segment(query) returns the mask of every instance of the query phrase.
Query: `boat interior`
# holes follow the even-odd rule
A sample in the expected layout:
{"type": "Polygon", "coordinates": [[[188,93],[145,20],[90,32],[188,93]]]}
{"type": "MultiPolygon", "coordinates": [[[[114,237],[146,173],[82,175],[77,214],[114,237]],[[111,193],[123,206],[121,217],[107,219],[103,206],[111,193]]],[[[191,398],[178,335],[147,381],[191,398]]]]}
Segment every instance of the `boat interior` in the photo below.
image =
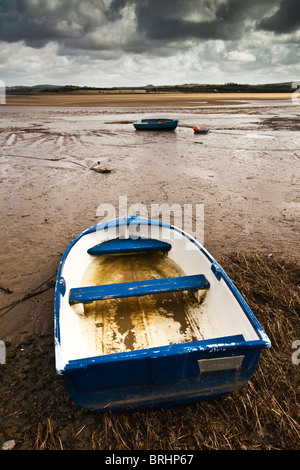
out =
{"type": "Polygon", "coordinates": [[[85,235],[74,245],[67,258],[61,274],[66,281],[66,294],[62,299],[60,319],[62,341],[68,359],[73,359],[131,351],[234,335],[243,335],[245,340],[258,339],[257,333],[238,302],[224,281],[213,272],[211,259],[194,243],[182,233],[175,233],[166,228],[162,228],[155,238],[150,237],[142,230],[138,237],[133,237],[127,232],[124,238],[107,233],[99,233],[85,235]],[[83,269],[78,271],[79,262],[83,269]]]}

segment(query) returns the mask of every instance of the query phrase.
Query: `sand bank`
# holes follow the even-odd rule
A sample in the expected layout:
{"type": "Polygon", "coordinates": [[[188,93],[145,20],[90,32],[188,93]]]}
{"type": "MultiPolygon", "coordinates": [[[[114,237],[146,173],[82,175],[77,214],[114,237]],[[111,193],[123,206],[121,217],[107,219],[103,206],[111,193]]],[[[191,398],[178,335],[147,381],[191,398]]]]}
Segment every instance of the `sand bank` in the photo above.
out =
{"type": "Polygon", "coordinates": [[[71,93],[69,94],[41,93],[35,94],[7,95],[6,104],[12,106],[79,106],[88,107],[92,106],[109,107],[115,106],[120,107],[149,107],[166,106],[170,107],[183,106],[195,107],[208,105],[215,106],[226,104],[236,104],[239,102],[244,102],[256,100],[277,100],[290,101],[292,96],[290,93],[216,93],[212,94],[186,93],[91,93],[83,94],[71,93]]]}

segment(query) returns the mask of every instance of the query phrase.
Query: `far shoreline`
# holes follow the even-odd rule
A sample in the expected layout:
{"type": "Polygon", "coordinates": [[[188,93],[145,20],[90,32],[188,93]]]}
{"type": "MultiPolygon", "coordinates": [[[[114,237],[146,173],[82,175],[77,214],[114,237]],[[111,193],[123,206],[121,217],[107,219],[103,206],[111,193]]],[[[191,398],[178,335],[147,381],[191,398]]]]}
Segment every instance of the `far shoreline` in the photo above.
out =
{"type": "Polygon", "coordinates": [[[78,93],[58,93],[22,94],[7,94],[6,101],[2,106],[37,106],[60,107],[167,107],[178,107],[187,106],[191,107],[208,106],[233,105],[237,103],[252,101],[288,101],[292,100],[293,93],[167,93],[117,93],[78,93]]]}

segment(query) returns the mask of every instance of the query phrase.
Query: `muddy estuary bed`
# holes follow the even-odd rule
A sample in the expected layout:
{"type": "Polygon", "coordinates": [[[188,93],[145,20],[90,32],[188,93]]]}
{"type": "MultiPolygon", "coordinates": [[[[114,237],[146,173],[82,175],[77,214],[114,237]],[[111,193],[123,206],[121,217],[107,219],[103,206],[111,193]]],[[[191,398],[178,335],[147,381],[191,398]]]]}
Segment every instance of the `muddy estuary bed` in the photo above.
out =
{"type": "Polygon", "coordinates": [[[288,102],[274,100],[214,106],[194,106],[161,108],[91,107],[1,106],[0,132],[1,150],[1,242],[0,339],[6,341],[7,363],[0,366],[1,407],[0,444],[12,439],[16,449],[151,449],[298,448],[299,443],[297,387],[300,368],[293,362],[291,345],[299,338],[299,206],[300,108],[288,102]],[[226,399],[164,411],[159,410],[126,414],[95,414],[78,408],[68,397],[63,382],[54,372],[53,319],[54,281],[62,253],[77,234],[100,221],[103,216],[119,215],[120,210],[142,209],[150,215],[162,204],[177,210],[175,223],[184,224],[177,209],[186,209],[185,222],[196,237],[227,270],[248,301],[272,341],[273,348],[265,354],[261,366],[248,386],[226,399]],[[178,128],[172,133],[147,133],[135,131],[132,123],[142,117],[162,116],[179,118],[178,128]],[[210,129],[207,135],[193,134],[194,124],[210,129]],[[271,380],[275,369],[275,382],[271,380]]]}

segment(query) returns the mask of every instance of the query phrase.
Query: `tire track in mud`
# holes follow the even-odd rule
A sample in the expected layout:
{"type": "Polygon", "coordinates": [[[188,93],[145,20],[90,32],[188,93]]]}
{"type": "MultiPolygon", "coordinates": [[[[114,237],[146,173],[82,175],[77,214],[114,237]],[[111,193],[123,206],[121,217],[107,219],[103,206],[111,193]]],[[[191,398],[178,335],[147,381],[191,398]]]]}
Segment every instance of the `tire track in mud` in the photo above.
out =
{"type": "Polygon", "coordinates": [[[89,144],[84,142],[80,136],[71,133],[53,132],[50,130],[42,128],[25,129],[21,128],[18,129],[13,129],[9,132],[2,132],[0,135],[0,143],[3,156],[8,150],[11,157],[12,156],[20,156],[27,157],[26,153],[28,152],[30,157],[32,158],[32,152],[36,153],[39,151],[39,147],[42,147],[42,151],[37,155],[42,159],[41,155],[45,155],[45,150],[49,156],[62,156],[68,149],[68,153],[74,146],[77,151],[89,144]]]}
{"type": "Polygon", "coordinates": [[[32,140],[37,141],[51,141],[60,148],[63,145],[72,143],[75,145],[85,145],[85,143],[78,134],[63,132],[54,132],[48,129],[44,128],[35,128],[29,129],[19,128],[14,128],[7,132],[3,132],[4,136],[2,144],[2,147],[9,146],[13,145],[20,142],[32,140]]]}
{"type": "MultiPolygon", "coordinates": [[[[84,141],[81,135],[65,132],[54,132],[48,129],[42,128],[35,128],[31,129],[25,128],[17,128],[12,132],[0,133],[1,156],[6,159],[6,165],[24,165],[29,168],[32,167],[46,167],[58,169],[79,170],[93,170],[99,173],[111,173],[110,169],[99,167],[99,160],[95,169],[95,162],[94,151],[92,158],[87,155],[86,149],[95,148],[94,143],[91,148],[91,142],[84,141]],[[82,159],[81,155],[85,155],[82,159]]],[[[101,157],[101,163],[103,164],[103,157],[101,157]]],[[[71,174],[69,178],[74,178],[71,174]]]]}
{"type": "Polygon", "coordinates": [[[4,141],[2,145],[3,148],[12,146],[15,142],[16,138],[16,134],[14,133],[9,133],[7,137],[4,138],[4,141]]]}

